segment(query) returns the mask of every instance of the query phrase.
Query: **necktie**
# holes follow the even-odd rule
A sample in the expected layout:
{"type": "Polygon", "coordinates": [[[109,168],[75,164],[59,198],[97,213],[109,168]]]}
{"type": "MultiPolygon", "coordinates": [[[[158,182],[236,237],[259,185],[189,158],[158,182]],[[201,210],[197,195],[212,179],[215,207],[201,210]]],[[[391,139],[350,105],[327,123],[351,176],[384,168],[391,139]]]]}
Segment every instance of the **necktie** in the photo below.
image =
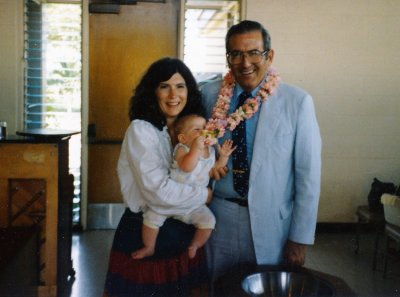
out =
{"type": "MultiPolygon", "coordinates": [[[[235,150],[232,154],[233,170],[233,182],[235,191],[239,193],[242,197],[246,197],[248,192],[249,182],[249,166],[247,157],[246,136],[246,121],[241,121],[239,125],[232,131],[232,139],[235,145],[237,146],[235,150]]],[[[244,101],[250,97],[252,93],[242,92],[239,97],[238,107],[243,105],[244,101]]]]}

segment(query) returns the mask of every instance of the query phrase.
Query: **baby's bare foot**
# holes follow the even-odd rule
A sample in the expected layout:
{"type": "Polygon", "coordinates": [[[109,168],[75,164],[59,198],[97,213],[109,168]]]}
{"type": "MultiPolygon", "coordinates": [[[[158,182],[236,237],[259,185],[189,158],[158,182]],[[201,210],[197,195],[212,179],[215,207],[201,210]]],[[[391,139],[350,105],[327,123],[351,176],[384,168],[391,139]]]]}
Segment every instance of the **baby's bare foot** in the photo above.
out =
{"type": "Polygon", "coordinates": [[[190,259],[193,259],[196,255],[198,247],[194,245],[192,245],[188,247],[188,254],[190,259]]]}
{"type": "Polygon", "coordinates": [[[149,247],[144,247],[132,253],[131,256],[134,259],[142,259],[146,257],[151,256],[154,254],[154,249],[148,248],[149,247]]]}

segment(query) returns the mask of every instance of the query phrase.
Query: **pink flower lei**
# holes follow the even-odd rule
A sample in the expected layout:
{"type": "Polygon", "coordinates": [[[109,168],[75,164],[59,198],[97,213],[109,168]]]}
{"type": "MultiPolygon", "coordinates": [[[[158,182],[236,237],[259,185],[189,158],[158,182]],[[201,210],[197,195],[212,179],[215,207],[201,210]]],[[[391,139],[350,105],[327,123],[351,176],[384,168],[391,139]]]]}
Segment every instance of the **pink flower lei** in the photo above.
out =
{"type": "Polygon", "coordinates": [[[227,115],[234,87],[235,87],[235,80],[230,70],[226,75],[225,74],[223,81],[218,97],[217,101],[213,109],[212,116],[206,124],[203,134],[207,139],[210,144],[215,144],[218,138],[223,137],[227,128],[232,132],[241,121],[251,118],[258,110],[261,103],[267,100],[270,95],[272,95],[279,84],[280,80],[280,76],[274,68],[269,68],[267,74],[267,78],[257,93],[255,97],[247,99],[242,106],[228,116],[227,115]]]}

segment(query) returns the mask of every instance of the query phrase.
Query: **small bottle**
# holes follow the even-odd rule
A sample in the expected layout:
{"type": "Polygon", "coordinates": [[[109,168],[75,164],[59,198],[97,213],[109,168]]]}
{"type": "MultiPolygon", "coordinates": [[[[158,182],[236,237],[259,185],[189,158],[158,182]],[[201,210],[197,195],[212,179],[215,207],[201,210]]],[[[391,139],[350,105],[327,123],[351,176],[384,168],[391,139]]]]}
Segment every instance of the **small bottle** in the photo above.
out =
{"type": "Polygon", "coordinates": [[[7,122],[5,121],[0,121],[0,139],[5,139],[7,134],[6,129],[7,131],[7,122]]]}

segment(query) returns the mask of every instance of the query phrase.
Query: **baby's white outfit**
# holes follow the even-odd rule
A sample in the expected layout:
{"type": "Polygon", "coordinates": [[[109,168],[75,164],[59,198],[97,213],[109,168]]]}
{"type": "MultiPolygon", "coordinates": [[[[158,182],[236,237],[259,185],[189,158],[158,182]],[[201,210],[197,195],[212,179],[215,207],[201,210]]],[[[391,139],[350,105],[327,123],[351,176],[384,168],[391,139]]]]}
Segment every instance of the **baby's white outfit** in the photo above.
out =
{"type": "MultiPolygon", "coordinates": [[[[153,206],[144,211],[144,224],[153,228],[158,228],[162,226],[167,217],[172,217],[188,224],[192,224],[196,226],[196,228],[203,229],[214,229],[215,225],[215,217],[206,205],[200,205],[202,206],[192,209],[178,209],[175,214],[171,214],[172,209],[168,209],[168,211],[163,211],[163,208],[158,208],[153,206]]],[[[176,160],[175,159],[176,152],[178,148],[182,147],[189,153],[190,148],[184,144],[178,143],[173,152],[173,160],[170,175],[172,179],[178,182],[195,186],[207,186],[210,178],[209,173],[215,162],[215,151],[212,146],[208,146],[209,150],[209,157],[207,158],[200,157],[196,167],[190,172],[185,172],[180,169],[176,160]]]]}
{"type": "Polygon", "coordinates": [[[180,169],[178,164],[175,159],[177,150],[182,147],[187,153],[190,151],[190,148],[184,144],[178,143],[175,147],[173,154],[173,161],[171,170],[170,175],[172,179],[178,182],[192,185],[197,186],[201,186],[205,187],[208,185],[210,177],[209,178],[209,173],[211,169],[215,163],[215,151],[213,147],[209,146],[209,157],[207,158],[200,157],[196,167],[190,172],[185,172],[180,169]]]}

